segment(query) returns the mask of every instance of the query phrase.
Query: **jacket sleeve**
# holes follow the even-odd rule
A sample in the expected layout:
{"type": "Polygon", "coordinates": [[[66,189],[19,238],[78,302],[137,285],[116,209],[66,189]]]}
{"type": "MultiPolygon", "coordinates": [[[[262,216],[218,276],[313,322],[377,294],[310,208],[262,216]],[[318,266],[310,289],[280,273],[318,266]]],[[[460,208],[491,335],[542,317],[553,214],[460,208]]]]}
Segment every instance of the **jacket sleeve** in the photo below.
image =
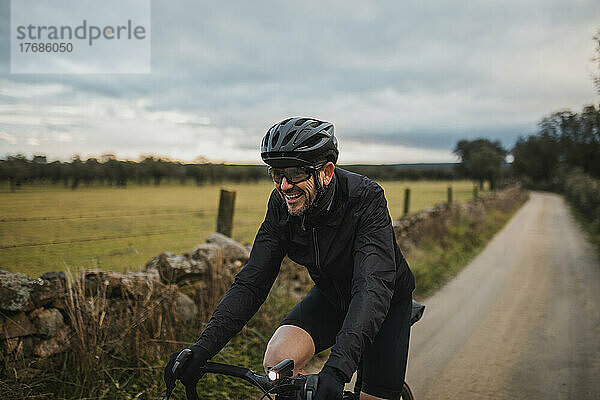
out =
{"type": "Polygon", "coordinates": [[[231,287],[216,308],[204,331],[203,331],[196,344],[204,348],[212,357],[220,351],[235,334],[239,332],[256,312],[265,300],[278,274],[285,253],[281,243],[281,237],[277,223],[278,219],[277,192],[273,191],[269,200],[266,216],[257,233],[247,265],[237,274],[231,287]]]}
{"type": "Polygon", "coordinates": [[[336,368],[344,374],[349,382],[352,375],[357,369],[359,361],[365,347],[372,343],[388,312],[394,289],[396,266],[393,230],[392,225],[383,191],[379,186],[374,184],[377,188],[369,190],[369,194],[363,197],[363,211],[358,219],[357,233],[354,244],[354,260],[351,299],[345,319],[341,329],[336,337],[336,341],[326,365],[336,368]]]}

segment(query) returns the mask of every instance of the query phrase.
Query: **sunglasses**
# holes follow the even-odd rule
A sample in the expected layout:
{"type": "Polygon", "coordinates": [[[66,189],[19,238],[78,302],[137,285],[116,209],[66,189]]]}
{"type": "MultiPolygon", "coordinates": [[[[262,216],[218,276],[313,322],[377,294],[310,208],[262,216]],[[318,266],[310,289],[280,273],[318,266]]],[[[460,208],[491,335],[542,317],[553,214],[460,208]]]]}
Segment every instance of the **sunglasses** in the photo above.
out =
{"type": "Polygon", "coordinates": [[[277,168],[271,167],[267,170],[272,180],[277,184],[281,184],[284,176],[289,184],[294,185],[300,183],[309,179],[312,175],[313,171],[317,170],[319,168],[311,167],[304,167],[297,167],[277,168]]]}

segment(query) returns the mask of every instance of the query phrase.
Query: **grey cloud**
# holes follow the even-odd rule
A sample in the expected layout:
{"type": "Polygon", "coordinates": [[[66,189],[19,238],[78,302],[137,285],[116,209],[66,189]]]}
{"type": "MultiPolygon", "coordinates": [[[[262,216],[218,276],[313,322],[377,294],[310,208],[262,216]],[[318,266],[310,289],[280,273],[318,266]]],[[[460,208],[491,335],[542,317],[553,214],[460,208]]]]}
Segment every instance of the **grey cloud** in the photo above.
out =
{"type": "Polygon", "coordinates": [[[368,137],[370,142],[380,144],[386,144],[427,149],[453,149],[456,144],[459,140],[466,139],[471,140],[482,137],[487,138],[493,141],[499,140],[506,149],[510,149],[519,136],[527,135],[533,133],[532,126],[515,126],[504,128],[485,128],[474,130],[466,130],[462,131],[454,130],[423,130],[407,132],[389,132],[385,133],[375,132],[359,132],[346,134],[339,140],[358,140],[368,137]]]}
{"type": "MultiPolygon", "coordinates": [[[[186,111],[209,117],[213,125],[220,128],[235,127],[244,130],[244,135],[226,134],[238,142],[241,149],[250,149],[270,124],[286,116],[307,113],[333,119],[341,124],[340,138],[365,138],[402,145],[450,150],[460,137],[496,136],[508,147],[518,135],[530,133],[541,116],[559,106],[579,105],[593,93],[592,82],[585,93],[585,79],[562,76],[549,83],[535,76],[544,66],[531,66],[540,51],[557,52],[556,59],[572,59],[582,53],[576,44],[589,40],[591,49],[591,35],[578,37],[571,48],[555,45],[573,32],[585,35],[585,27],[596,25],[600,16],[598,8],[591,2],[548,1],[544,2],[351,2],[262,2],[260,8],[251,2],[201,3],[190,1],[152,2],[152,73],[148,75],[3,75],[0,79],[37,85],[58,82],[72,88],[69,98],[46,99],[50,103],[93,103],[97,98],[142,99],[148,111],[186,111]],[[410,111],[416,116],[412,122],[402,110],[413,97],[424,104],[410,111]],[[373,94],[392,91],[398,103],[377,105],[387,97],[373,94]],[[446,97],[449,93],[457,93],[456,103],[446,97]],[[404,130],[397,127],[410,125],[404,130]]],[[[106,137],[89,140],[93,146],[113,146],[106,137]]],[[[0,51],[8,47],[6,40],[0,40],[0,51]]],[[[0,6],[0,19],[7,6],[0,6]]]]}

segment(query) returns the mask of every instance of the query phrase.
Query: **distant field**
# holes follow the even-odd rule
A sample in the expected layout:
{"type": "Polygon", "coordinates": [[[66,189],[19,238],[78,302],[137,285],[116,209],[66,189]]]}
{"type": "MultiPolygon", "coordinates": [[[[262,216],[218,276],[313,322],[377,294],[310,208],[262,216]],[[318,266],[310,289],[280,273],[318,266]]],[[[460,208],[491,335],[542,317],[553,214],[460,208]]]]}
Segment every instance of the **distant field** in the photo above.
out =
{"type": "MultiPolygon", "coordinates": [[[[249,184],[209,185],[198,187],[194,185],[131,186],[125,189],[101,187],[82,188],[72,191],[61,186],[26,186],[15,193],[9,193],[7,184],[0,193],[0,269],[26,273],[35,278],[43,272],[69,269],[98,268],[113,270],[141,269],[149,259],[164,251],[179,253],[186,252],[205,240],[206,236],[215,230],[219,191],[223,188],[237,191],[233,238],[243,243],[251,242],[264,216],[267,200],[273,185],[267,182],[249,184]]],[[[392,219],[402,216],[405,187],[411,187],[411,213],[446,201],[447,186],[453,186],[454,202],[472,198],[473,185],[470,181],[428,182],[380,182],[385,190],[392,219]]]]}

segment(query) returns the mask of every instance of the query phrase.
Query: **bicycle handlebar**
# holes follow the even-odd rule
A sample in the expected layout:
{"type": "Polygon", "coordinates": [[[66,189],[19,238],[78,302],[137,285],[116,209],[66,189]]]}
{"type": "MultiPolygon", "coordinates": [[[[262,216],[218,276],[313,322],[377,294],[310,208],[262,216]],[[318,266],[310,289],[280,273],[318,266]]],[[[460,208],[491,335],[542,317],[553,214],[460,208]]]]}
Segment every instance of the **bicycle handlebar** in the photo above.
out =
{"type": "MultiPolygon", "coordinates": [[[[230,376],[242,379],[248,382],[259,389],[263,392],[263,397],[271,398],[270,394],[286,395],[291,399],[306,400],[310,400],[316,388],[316,382],[307,385],[307,376],[285,377],[275,380],[271,380],[266,376],[257,375],[249,369],[233,365],[224,364],[213,362],[208,362],[202,369],[203,373],[213,373],[230,376]]],[[[191,386],[186,386],[186,396],[188,400],[200,400],[196,389],[196,385],[191,386]]]]}

